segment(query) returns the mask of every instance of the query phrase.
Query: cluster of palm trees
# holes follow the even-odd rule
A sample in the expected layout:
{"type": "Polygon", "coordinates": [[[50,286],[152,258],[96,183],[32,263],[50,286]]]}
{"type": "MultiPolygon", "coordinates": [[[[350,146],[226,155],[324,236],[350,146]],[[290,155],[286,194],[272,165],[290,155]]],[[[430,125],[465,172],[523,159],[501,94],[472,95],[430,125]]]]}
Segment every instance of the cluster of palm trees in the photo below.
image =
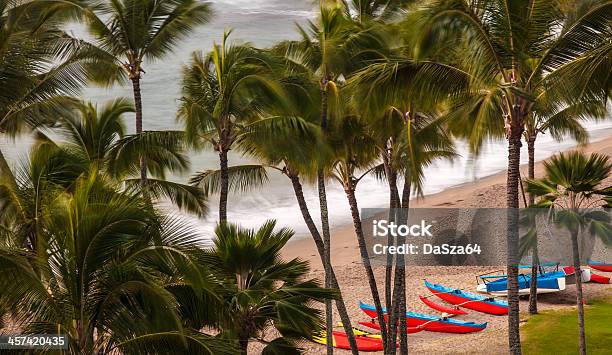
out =
{"type": "Polygon", "coordinates": [[[530,226],[529,232],[521,238],[524,245],[537,245],[537,219],[544,220],[569,233],[572,249],[572,260],[576,275],[576,303],[578,311],[579,339],[579,354],[586,355],[586,344],[584,310],[584,303],[581,266],[584,255],[581,255],[580,241],[590,237],[595,237],[601,239],[605,245],[612,245],[612,227],[609,209],[612,205],[611,194],[611,188],[602,186],[610,176],[612,172],[612,164],[608,156],[595,153],[589,155],[579,152],[571,152],[566,154],[561,153],[544,162],[545,174],[544,178],[526,180],[526,190],[533,196],[538,198],[537,202],[532,205],[530,209],[523,210],[530,226]]]}
{"type": "MultiPolygon", "coordinates": [[[[533,179],[535,139],[546,132],[559,139],[570,134],[581,143],[589,137],[580,122],[588,117],[605,118],[610,87],[612,1],[472,1],[320,0],[317,18],[297,28],[301,38],[263,49],[231,41],[229,30],[209,53],[195,52],[182,73],[182,89],[177,119],[184,124],[184,131],[152,131],[143,129],[140,83],[147,60],[160,59],[195,28],[213,15],[208,4],[191,0],[53,1],[0,1],[0,91],[0,133],[14,136],[31,130],[37,139],[26,164],[12,170],[0,151],[0,288],[13,290],[0,295],[0,314],[5,313],[26,332],[70,334],[73,352],[246,352],[249,340],[264,342],[267,353],[290,353],[322,326],[321,315],[311,304],[324,301],[326,331],[332,332],[334,302],[354,353],[358,353],[346,307],[333,271],[326,185],[334,182],[345,190],[364,267],[380,324],[386,354],[403,353],[407,353],[406,323],[397,321],[406,309],[405,267],[403,257],[388,257],[383,291],[370,264],[355,191],[363,177],[372,173],[389,183],[389,208],[408,210],[411,196],[423,194],[424,168],[436,160],[455,158],[453,138],[466,139],[475,154],[487,139],[505,137],[508,141],[507,205],[508,209],[509,344],[512,354],[520,354],[518,291],[520,149],[523,138],[529,147],[529,178],[533,179]],[[278,253],[293,233],[268,222],[258,230],[245,230],[228,222],[229,193],[263,185],[274,170],[288,177],[305,222],[319,252],[325,272],[325,289],[307,278],[308,265],[297,260],[282,261],[278,253]],[[156,207],[160,200],[169,200],[181,210],[205,216],[209,195],[219,195],[219,222],[213,249],[202,245],[196,232],[156,207]],[[87,82],[108,85],[128,80],[132,83],[134,105],[121,98],[101,107],[72,98],[87,82]],[[187,148],[211,148],[219,155],[219,168],[196,173],[187,185],[166,180],[167,174],[188,171],[187,148]],[[317,185],[321,213],[319,226],[307,206],[302,184],[317,185]],[[87,24],[92,42],[74,38],[63,31],[66,21],[75,19],[87,24]],[[232,165],[230,150],[254,157],[260,164],[232,165]],[[136,113],[136,134],[125,134],[123,116],[136,113]],[[271,340],[263,335],[272,326],[281,337],[271,340]],[[382,312],[383,305],[391,311],[387,319],[382,312]]],[[[529,203],[535,202],[536,191],[529,188],[529,203]]],[[[389,217],[403,221],[405,212],[389,217]]],[[[537,313],[534,287],[532,311],[537,313]]]]}

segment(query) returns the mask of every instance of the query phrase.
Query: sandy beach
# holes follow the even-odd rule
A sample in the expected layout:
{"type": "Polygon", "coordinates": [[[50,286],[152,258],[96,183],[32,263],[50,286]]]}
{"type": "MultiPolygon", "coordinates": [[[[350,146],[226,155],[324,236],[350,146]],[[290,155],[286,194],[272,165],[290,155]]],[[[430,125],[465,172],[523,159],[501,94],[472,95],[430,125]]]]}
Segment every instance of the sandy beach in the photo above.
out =
{"type": "MultiPolygon", "coordinates": [[[[410,351],[415,354],[444,353],[469,353],[482,353],[482,349],[488,349],[488,354],[504,354],[508,352],[506,335],[507,317],[499,317],[473,312],[458,319],[489,322],[487,329],[479,333],[462,335],[422,332],[409,336],[410,351]],[[456,345],[461,341],[461,346],[456,345]]],[[[370,291],[361,264],[353,227],[349,225],[332,231],[332,260],[349,313],[354,322],[368,318],[358,308],[358,301],[371,302],[370,291]]],[[[486,207],[497,208],[505,206],[505,195],[506,173],[502,172],[491,176],[450,188],[438,193],[414,201],[412,206],[421,208],[444,207],[486,207]]],[[[406,277],[408,309],[413,311],[436,314],[418,299],[419,294],[428,294],[421,279],[425,277],[436,282],[459,288],[468,288],[475,287],[476,275],[500,269],[499,267],[414,267],[408,269],[406,277]]],[[[283,256],[287,258],[297,257],[310,261],[312,268],[312,276],[323,280],[322,266],[312,239],[308,237],[290,242],[283,251],[283,256]]],[[[565,291],[540,296],[540,309],[572,307],[575,302],[575,286],[569,285],[565,291]]],[[[612,156],[612,135],[603,140],[581,147],[575,148],[588,153],[595,152],[612,156]]],[[[612,293],[612,285],[590,284],[584,286],[586,299],[595,298],[612,293]]],[[[317,344],[303,344],[309,354],[325,354],[325,347],[317,344]]],[[[383,290],[384,268],[375,268],[380,290],[383,290]]],[[[536,177],[542,176],[543,164],[539,161],[536,165],[536,177]]],[[[521,312],[526,311],[527,299],[521,299],[521,312]]],[[[527,176],[526,165],[521,168],[523,176],[527,176]]],[[[351,352],[338,350],[340,354],[351,352]]],[[[339,319],[336,313],[335,321],[339,319]]]]}

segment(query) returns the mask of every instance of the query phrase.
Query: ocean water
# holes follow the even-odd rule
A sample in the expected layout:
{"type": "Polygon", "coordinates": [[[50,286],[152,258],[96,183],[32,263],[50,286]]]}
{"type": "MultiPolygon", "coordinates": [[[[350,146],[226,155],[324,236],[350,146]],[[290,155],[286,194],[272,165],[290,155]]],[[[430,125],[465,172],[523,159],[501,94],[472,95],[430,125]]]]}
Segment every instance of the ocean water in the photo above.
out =
{"type": "MultiPolygon", "coordinates": [[[[214,40],[218,42],[226,29],[233,28],[232,39],[252,43],[258,46],[269,46],[280,40],[299,38],[294,25],[315,16],[313,3],[309,0],[218,0],[212,2],[215,13],[212,22],[199,28],[162,61],[144,64],[145,72],[142,81],[144,128],[150,130],[181,129],[175,118],[180,90],[181,67],[189,61],[191,53],[195,50],[209,51],[214,40]]],[[[307,230],[300,213],[288,179],[274,171],[269,171],[270,182],[265,186],[249,192],[229,195],[228,218],[246,227],[256,227],[268,219],[276,219],[279,226],[289,227],[295,230],[298,237],[307,236],[307,230]]],[[[471,181],[504,170],[507,163],[505,141],[488,143],[478,159],[471,157],[465,144],[458,142],[459,158],[452,162],[440,161],[426,169],[425,194],[435,193],[451,186],[471,181]]],[[[360,182],[357,192],[358,202],[362,208],[386,207],[388,201],[387,186],[368,175],[360,182]]],[[[349,208],[344,192],[334,181],[327,186],[331,225],[337,227],[351,223],[349,208]]],[[[16,143],[0,136],[0,148],[12,165],[26,159],[30,139],[22,136],[16,143]]],[[[131,97],[131,87],[115,87],[108,89],[91,87],[83,91],[83,98],[101,103],[119,96],[131,97]]],[[[536,158],[540,160],[576,144],[569,139],[557,143],[545,135],[539,138],[536,150],[536,158]]],[[[183,216],[201,230],[204,238],[211,236],[217,216],[217,196],[212,196],[210,203],[210,215],[203,220],[188,216],[183,216]]],[[[191,153],[191,171],[218,168],[218,156],[211,151],[191,153]]],[[[612,132],[612,122],[588,123],[592,141],[603,138],[612,132]]],[[[313,186],[305,185],[305,193],[312,215],[318,220],[319,213],[317,193],[313,186]]],[[[230,165],[255,162],[234,152],[230,157],[230,165]]],[[[85,31],[76,24],[71,29],[75,35],[86,37],[85,31]]],[[[186,182],[189,174],[173,177],[174,180],[186,182]]],[[[130,129],[134,128],[133,117],[127,117],[127,124],[130,129]]],[[[522,161],[526,161],[526,148],[524,148],[522,161]]],[[[169,205],[164,207],[173,210],[169,205]]]]}

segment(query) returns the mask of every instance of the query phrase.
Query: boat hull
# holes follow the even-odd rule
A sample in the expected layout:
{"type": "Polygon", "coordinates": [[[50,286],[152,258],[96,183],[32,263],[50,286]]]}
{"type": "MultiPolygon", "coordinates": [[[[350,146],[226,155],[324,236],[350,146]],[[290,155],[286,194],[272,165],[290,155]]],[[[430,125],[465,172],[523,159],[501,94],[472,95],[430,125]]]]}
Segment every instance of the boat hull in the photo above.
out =
{"type": "MultiPolygon", "coordinates": [[[[487,323],[481,323],[469,322],[446,318],[442,318],[424,314],[412,312],[406,312],[406,318],[408,333],[413,333],[421,329],[426,331],[448,333],[456,333],[460,334],[478,332],[483,330],[487,327],[487,323]]],[[[377,318],[375,307],[361,303],[360,306],[363,312],[373,319],[377,318]]],[[[372,325],[377,326],[377,324],[369,321],[366,325],[364,321],[359,323],[369,327],[372,325]]],[[[372,328],[375,329],[380,329],[380,325],[378,328],[372,328]]],[[[385,309],[382,311],[386,313],[385,309]]]]}
{"type": "Polygon", "coordinates": [[[605,264],[600,262],[589,260],[588,263],[589,266],[594,269],[601,271],[608,272],[612,272],[612,264],[605,264]]]}
{"type": "MultiPolygon", "coordinates": [[[[566,286],[565,272],[558,271],[542,274],[537,277],[536,282],[537,288],[541,291],[538,293],[550,293],[565,290],[566,286]]],[[[489,282],[483,285],[486,287],[486,293],[497,295],[506,295],[507,293],[508,283],[507,278],[502,278],[489,282]]],[[[520,291],[529,293],[531,282],[531,275],[520,274],[518,279],[519,287],[519,294],[523,294],[520,291]]]]}
{"type": "Polygon", "coordinates": [[[611,284],[612,282],[611,278],[596,274],[591,274],[591,277],[590,282],[598,283],[603,284],[611,284]]]}
{"type": "Polygon", "coordinates": [[[464,315],[468,313],[456,306],[452,307],[448,307],[437,304],[433,302],[427,298],[422,296],[419,296],[420,300],[424,303],[431,308],[439,311],[444,313],[458,315],[464,315]]]}
{"type": "MultiPolygon", "coordinates": [[[[363,352],[378,351],[383,351],[382,339],[374,338],[366,336],[355,336],[356,341],[358,350],[363,352]]],[[[350,344],[347,337],[346,333],[338,331],[333,331],[333,337],[332,344],[335,348],[344,349],[350,349],[350,344]]],[[[327,338],[322,332],[321,335],[322,336],[314,337],[314,341],[320,344],[327,345],[327,338]]]]}
{"type": "Polygon", "coordinates": [[[440,285],[432,284],[426,281],[425,282],[426,287],[434,294],[441,299],[453,304],[469,309],[489,314],[498,315],[504,315],[508,314],[508,307],[507,303],[502,302],[486,298],[486,297],[457,290],[453,290],[440,285]]]}
{"type": "Polygon", "coordinates": [[[407,326],[410,328],[424,328],[424,330],[432,332],[452,333],[461,334],[479,332],[486,328],[487,323],[481,323],[479,324],[471,322],[467,322],[461,325],[449,323],[443,319],[439,321],[433,321],[426,319],[421,318],[417,316],[407,316],[407,326]]]}

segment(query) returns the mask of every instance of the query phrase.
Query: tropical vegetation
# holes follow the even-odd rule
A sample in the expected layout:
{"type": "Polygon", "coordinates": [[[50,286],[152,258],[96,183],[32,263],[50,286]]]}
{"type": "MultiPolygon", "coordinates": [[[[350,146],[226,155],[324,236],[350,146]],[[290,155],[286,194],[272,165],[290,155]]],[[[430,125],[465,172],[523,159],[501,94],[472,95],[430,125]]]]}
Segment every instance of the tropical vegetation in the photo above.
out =
{"type": "MultiPolygon", "coordinates": [[[[601,238],[607,244],[612,244],[610,237],[612,232],[609,213],[600,207],[608,207],[610,189],[600,186],[609,177],[612,170],[612,165],[608,157],[595,153],[588,156],[579,152],[572,152],[566,155],[562,153],[545,162],[545,176],[541,179],[527,181],[527,191],[540,199],[534,206],[548,209],[552,211],[551,218],[553,223],[569,232],[572,246],[573,265],[577,275],[581,275],[581,265],[580,240],[589,236],[601,238]]],[[[578,309],[579,331],[579,354],[586,354],[586,342],[584,318],[584,304],[582,282],[582,277],[576,276],[576,304],[578,309]]]]}
{"type": "MultiPolygon", "coordinates": [[[[25,333],[60,333],[70,335],[70,353],[249,353],[249,342],[260,342],[264,354],[298,354],[302,343],[324,327],[332,338],[334,303],[354,354],[359,353],[333,264],[327,187],[337,183],[345,192],[368,285],[377,311],[385,354],[408,353],[406,322],[399,321],[406,310],[406,265],[403,256],[388,256],[382,288],[374,273],[365,239],[357,192],[363,178],[371,174],[387,184],[392,219],[407,220],[412,197],[423,195],[427,167],[439,160],[456,158],[455,141],[464,140],[476,157],[489,139],[507,139],[507,243],[509,291],[508,344],[511,354],[520,354],[518,282],[519,239],[520,186],[526,184],[523,205],[553,209],[553,221],[571,233],[574,267],[580,272],[579,234],[608,235],[606,215],[591,205],[610,206],[612,192],[601,185],[612,169],[607,157],[574,153],[558,155],[545,164],[545,178],[535,179],[536,138],[547,132],[559,140],[571,136],[581,144],[589,139],[583,121],[607,117],[610,93],[612,1],[516,0],[435,0],[429,1],[319,0],[316,17],[297,26],[298,39],[283,41],[266,48],[234,40],[228,29],[210,51],[195,50],[182,69],[176,117],[183,130],[146,131],[141,85],[147,63],[167,56],[186,37],[213,17],[210,3],[191,0],[152,0],[20,1],[0,0],[0,134],[15,138],[26,133],[35,139],[26,162],[10,163],[0,151],[0,290],[0,314],[25,333]],[[294,233],[269,221],[253,230],[232,223],[228,211],[231,194],[265,185],[271,172],[286,176],[324,267],[324,287],[309,276],[308,262],[281,259],[280,252],[294,233]],[[77,98],[85,85],[107,85],[132,84],[133,99],[117,98],[100,105],[77,98]],[[220,202],[214,235],[204,236],[196,227],[167,209],[167,202],[199,218],[209,216],[208,203],[213,194],[220,202]],[[190,170],[189,152],[211,148],[219,158],[218,167],[194,173],[186,184],[175,181],[190,170]],[[315,218],[308,207],[305,183],[315,186],[321,215],[315,218]],[[83,23],[91,40],[75,38],[64,30],[71,20],[83,23]],[[528,148],[528,178],[522,181],[519,166],[523,140],[528,148]],[[254,163],[235,165],[231,151],[248,156],[254,163]],[[124,121],[135,115],[135,131],[129,134],[124,121]]],[[[577,280],[580,353],[586,353],[582,284],[577,280]]],[[[537,269],[537,241],[530,244],[534,273],[537,269]]],[[[529,312],[537,313],[534,282],[529,312]]]]}

